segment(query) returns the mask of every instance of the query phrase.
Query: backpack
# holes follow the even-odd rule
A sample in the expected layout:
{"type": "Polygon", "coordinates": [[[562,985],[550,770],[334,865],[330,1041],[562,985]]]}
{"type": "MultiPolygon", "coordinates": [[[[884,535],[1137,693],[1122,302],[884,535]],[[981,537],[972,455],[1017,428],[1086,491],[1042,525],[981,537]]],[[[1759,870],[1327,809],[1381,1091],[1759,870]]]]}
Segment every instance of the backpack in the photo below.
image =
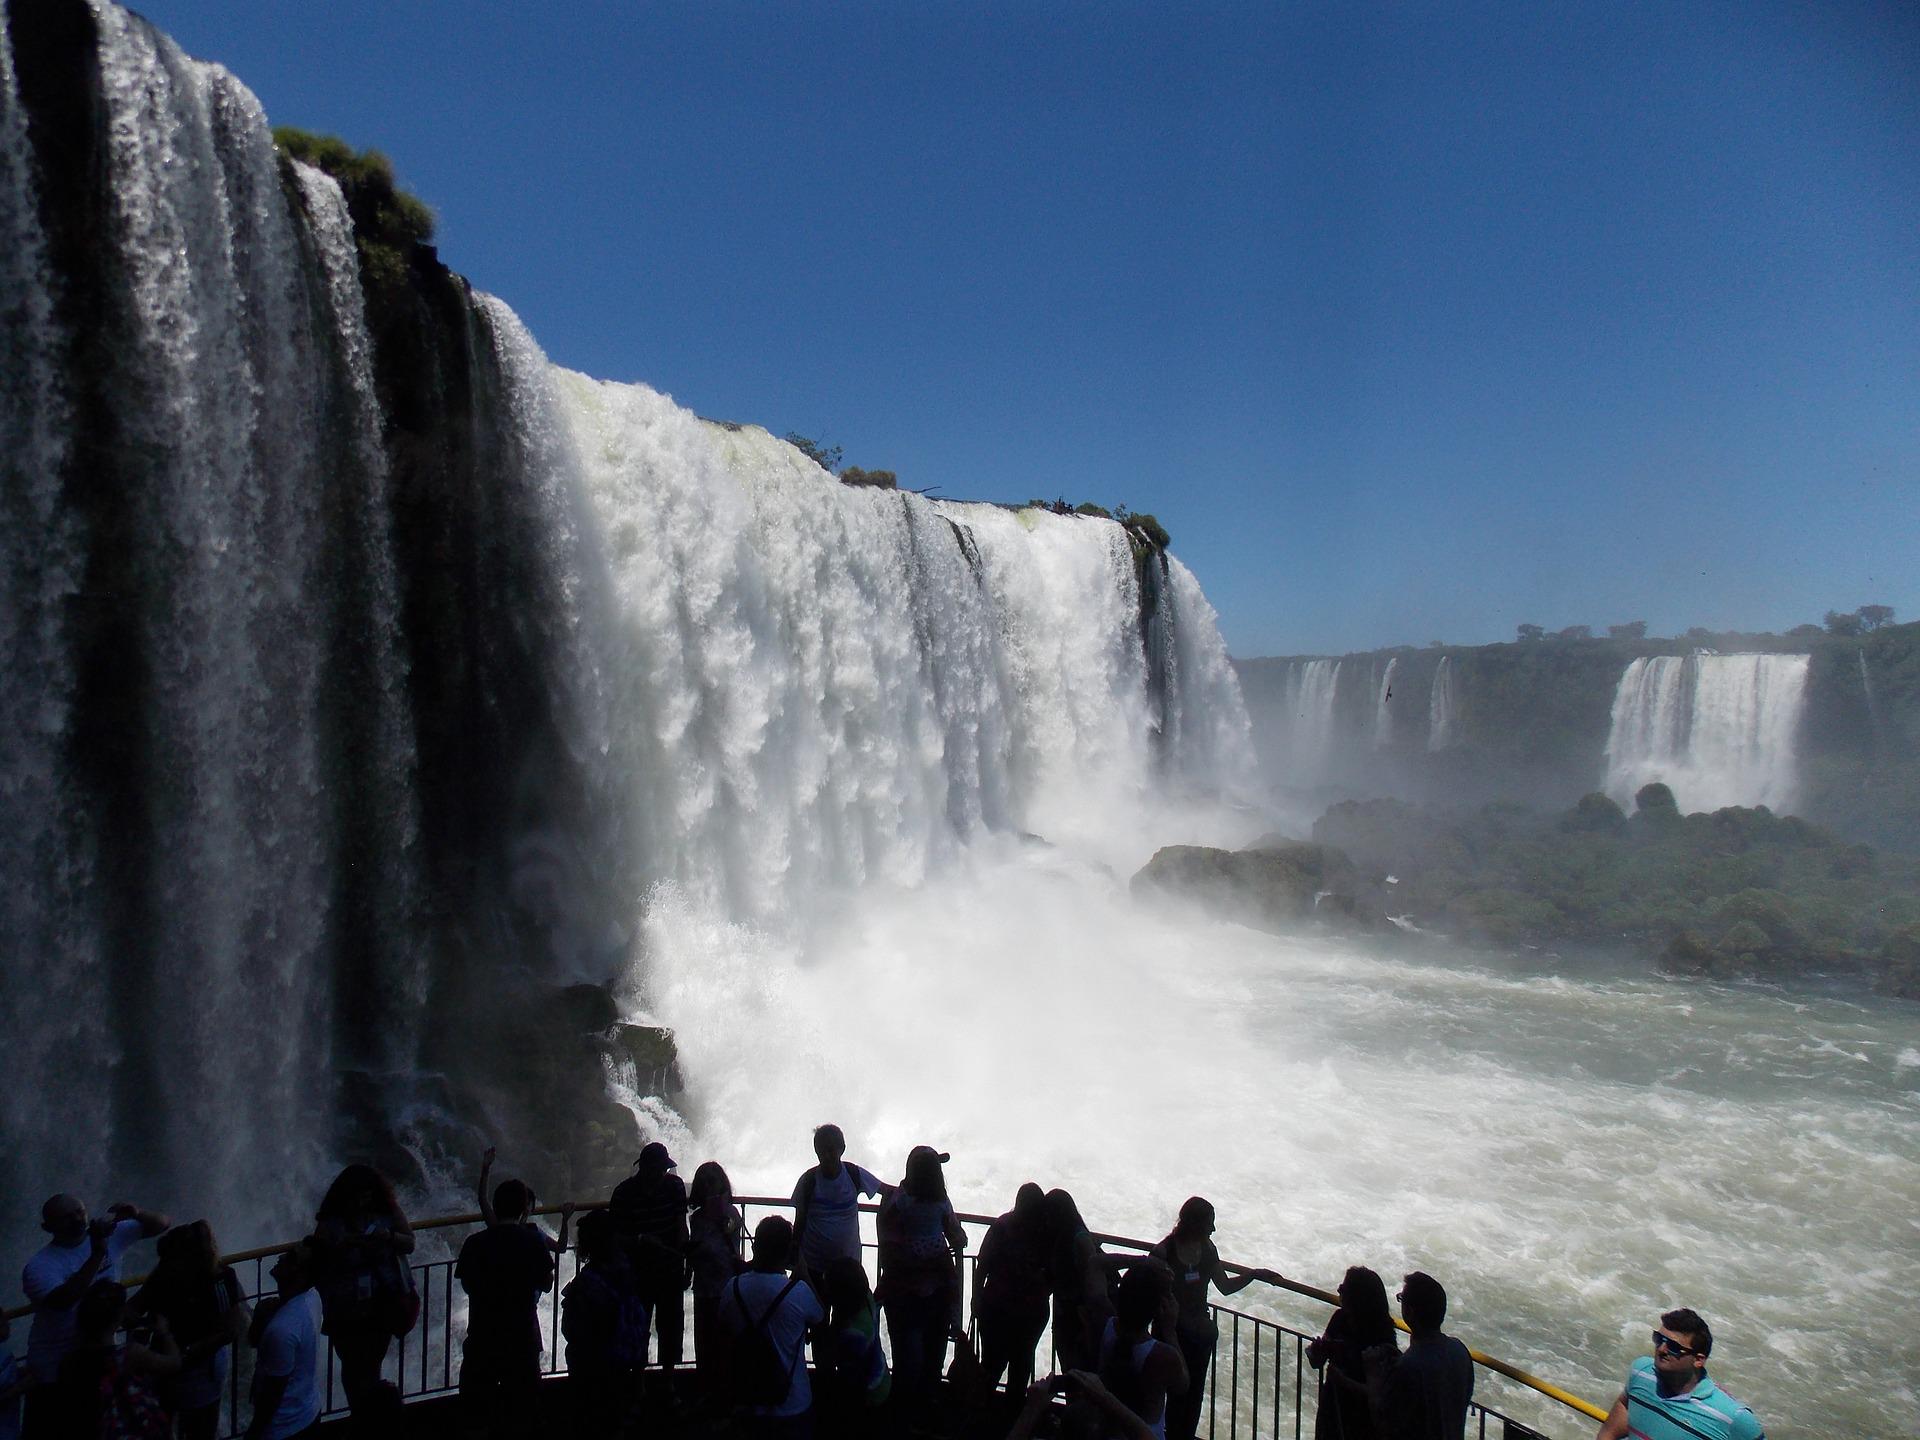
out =
{"type": "Polygon", "coordinates": [[[173,1421],[146,1380],[131,1373],[126,1367],[124,1352],[119,1352],[101,1372],[98,1393],[100,1419],[99,1440],[170,1440],[173,1421]]]}
{"type": "Polygon", "coordinates": [[[733,1340],[728,1362],[733,1388],[740,1401],[749,1406],[765,1409],[779,1406],[791,1391],[793,1372],[799,1360],[799,1346],[791,1360],[783,1360],[766,1328],[800,1280],[797,1276],[790,1279],[757,1321],[750,1315],[738,1279],[732,1282],[734,1301],[746,1323],[746,1329],[733,1340]]]}
{"type": "Polygon", "coordinates": [[[572,1345],[594,1352],[610,1367],[639,1369],[645,1365],[649,1333],[649,1316],[646,1304],[631,1285],[616,1285],[591,1264],[581,1270],[562,1292],[562,1333],[569,1343],[569,1360],[572,1364],[572,1345]]]}

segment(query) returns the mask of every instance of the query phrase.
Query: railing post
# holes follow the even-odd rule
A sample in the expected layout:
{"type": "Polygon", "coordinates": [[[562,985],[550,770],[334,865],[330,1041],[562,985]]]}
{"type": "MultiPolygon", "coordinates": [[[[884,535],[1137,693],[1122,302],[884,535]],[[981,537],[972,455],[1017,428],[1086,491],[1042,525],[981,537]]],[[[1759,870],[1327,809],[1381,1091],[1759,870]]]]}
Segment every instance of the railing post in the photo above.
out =
{"type": "Polygon", "coordinates": [[[1304,1396],[1304,1357],[1305,1337],[1297,1334],[1295,1340],[1296,1355],[1294,1440],[1301,1440],[1303,1424],[1304,1396]]]}
{"type": "Polygon", "coordinates": [[[1239,1392],[1239,1349],[1240,1317],[1237,1311],[1233,1313],[1233,1328],[1231,1379],[1232,1399],[1229,1412],[1230,1427],[1229,1432],[1230,1440],[1236,1440],[1238,1409],[1237,1403],[1239,1392]]]}
{"type": "Polygon", "coordinates": [[[1254,1352],[1253,1357],[1252,1393],[1250,1408],[1252,1440],[1258,1440],[1258,1411],[1260,1395],[1260,1349],[1261,1325],[1256,1320],[1253,1335],[1254,1352]]]}

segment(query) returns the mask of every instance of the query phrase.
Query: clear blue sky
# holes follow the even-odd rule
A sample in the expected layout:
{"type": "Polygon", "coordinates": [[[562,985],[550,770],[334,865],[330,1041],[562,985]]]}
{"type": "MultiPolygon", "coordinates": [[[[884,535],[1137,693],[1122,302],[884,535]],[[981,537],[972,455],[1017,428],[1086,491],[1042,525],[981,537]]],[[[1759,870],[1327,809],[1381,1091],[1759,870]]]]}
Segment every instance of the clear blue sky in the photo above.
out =
{"type": "Polygon", "coordinates": [[[807,433],[951,497],[1117,501],[1158,514],[1220,610],[1238,655],[1510,638],[1515,622],[1781,628],[1868,601],[1920,612],[1920,5],[1805,3],[1169,4],[847,0],[559,5],[157,0],[141,13],[254,88],[273,118],[383,149],[437,213],[446,261],[513,305],[556,361],[603,377],[646,380],[702,414],[807,433]]]}

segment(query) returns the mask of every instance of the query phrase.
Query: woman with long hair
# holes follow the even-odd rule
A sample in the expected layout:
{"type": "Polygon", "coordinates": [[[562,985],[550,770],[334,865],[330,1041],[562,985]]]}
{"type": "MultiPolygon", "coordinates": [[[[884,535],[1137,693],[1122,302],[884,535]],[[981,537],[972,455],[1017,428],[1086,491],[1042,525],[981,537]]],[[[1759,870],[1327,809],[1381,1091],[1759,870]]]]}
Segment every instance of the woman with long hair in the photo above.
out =
{"type": "Polygon", "coordinates": [[[380,1370],[392,1339],[409,1331],[418,1315],[418,1300],[408,1260],[416,1239],[388,1180],[372,1166],[358,1163],[346,1166],[328,1188],[317,1214],[313,1238],[316,1283],[323,1305],[324,1328],[340,1361],[342,1384],[349,1410],[360,1410],[381,1385],[380,1370]]]}
{"type": "Polygon", "coordinates": [[[1207,1294],[1210,1284],[1224,1295],[1234,1294],[1257,1280],[1272,1284],[1280,1281],[1279,1273],[1266,1269],[1228,1272],[1211,1238],[1216,1226],[1215,1208],[1203,1197],[1192,1196],[1181,1206],[1175,1227],[1150,1253],[1168,1266],[1178,1307],[1177,1339],[1190,1379],[1185,1391],[1169,1396],[1166,1413],[1166,1440],[1192,1440],[1197,1428],[1206,1378],[1218,1338],[1207,1294]]]}
{"type": "Polygon", "coordinates": [[[982,1242],[973,1275],[973,1313],[979,1327],[982,1387],[989,1390],[1005,1370],[1008,1396],[1022,1396],[1032,1377],[1034,1351],[1047,1322],[1051,1284],[1044,1193],[1036,1183],[1021,1184],[1011,1210],[993,1221],[982,1242]]]}
{"type": "Polygon", "coordinates": [[[1115,1312],[1109,1292],[1114,1270],[1104,1252],[1093,1239],[1070,1193],[1057,1188],[1044,1195],[1044,1215],[1053,1306],[1053,1338],[1061,1370],[1090,1370],[1097,1364],[1098,1348],[1105,1323],[1115,1312]]]}
{"type": "Polygon", "coordinates": [[[968,1241],[948,1199],[942,1167],[950,1157],[923,1144],[910,1151],[900,1187],[883,1201],[877,1224],[880,1246],[880,1280],[877,1293],[886,1318],[894,1362],[893,1396],[912,1420],[929,1399],[943,1372],[949,1336],[960,1338],[958,1263],[968,1241]]]}
{"type": "Polygon", "coordinates": [[[165,1231],[157,1240],[158,1264],[128,1306],[135,1323],[144,1317],[163,1318],[180,1348],[181,1369],[161,1384],[161,1397],[176,1418],[180,1440],[211,1440],[217,1429],[220,1404],[230,1372],[234,1344],[248,1333],[249,1310],[232,1268],[220,1263],[217,1244],[208,1222],[203,1219],[165,1231]]]}
{"type": "Polygon", "coordinates": [[[1379,1374],[1398,1356],[1398,1344],[1383,1282],[1377,1273],[1364,1266],[1349,1267],[1336,1291],[1340,1301],[1321,1336],[1307,1346],[1307,1361],[1322,1377],[1314,1440],[1375,1440],[1379,1433],[1369,1396],[1369,1371],[1379,1374]]]}
{"type": "Polygon", "coordinates": [[[724,1350],[727,1340],[719,1319],[719,1303],[725,1284],[746,1267],[740,1253],[745,1221],[733,1197],[730,1179],[720,1163],[708,1160],[696,1168],[688,1192],[689,1263],[692,1274],[695,1366],[701,1389],[710,1398],[718,1398],[724,1387],[724,1350]]]}

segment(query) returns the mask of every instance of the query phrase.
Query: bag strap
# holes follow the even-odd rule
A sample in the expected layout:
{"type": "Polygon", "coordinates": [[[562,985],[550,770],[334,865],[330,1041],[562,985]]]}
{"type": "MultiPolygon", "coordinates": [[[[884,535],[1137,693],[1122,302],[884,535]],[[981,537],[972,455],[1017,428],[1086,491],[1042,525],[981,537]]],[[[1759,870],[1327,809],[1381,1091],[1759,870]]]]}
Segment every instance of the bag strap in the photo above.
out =
{"type": "Polygon", "coordinates": [[[737,1276],[732,1282],[736,1303],[746,1321],[749,1334],[763,1329],[769,1322],[772,1316],[781,1306],[788,1295],[800,1281],[800,1276],[791,1277],[768,1307],[756,1321],[745,1304],[744,1295],[737,1276]]]}

